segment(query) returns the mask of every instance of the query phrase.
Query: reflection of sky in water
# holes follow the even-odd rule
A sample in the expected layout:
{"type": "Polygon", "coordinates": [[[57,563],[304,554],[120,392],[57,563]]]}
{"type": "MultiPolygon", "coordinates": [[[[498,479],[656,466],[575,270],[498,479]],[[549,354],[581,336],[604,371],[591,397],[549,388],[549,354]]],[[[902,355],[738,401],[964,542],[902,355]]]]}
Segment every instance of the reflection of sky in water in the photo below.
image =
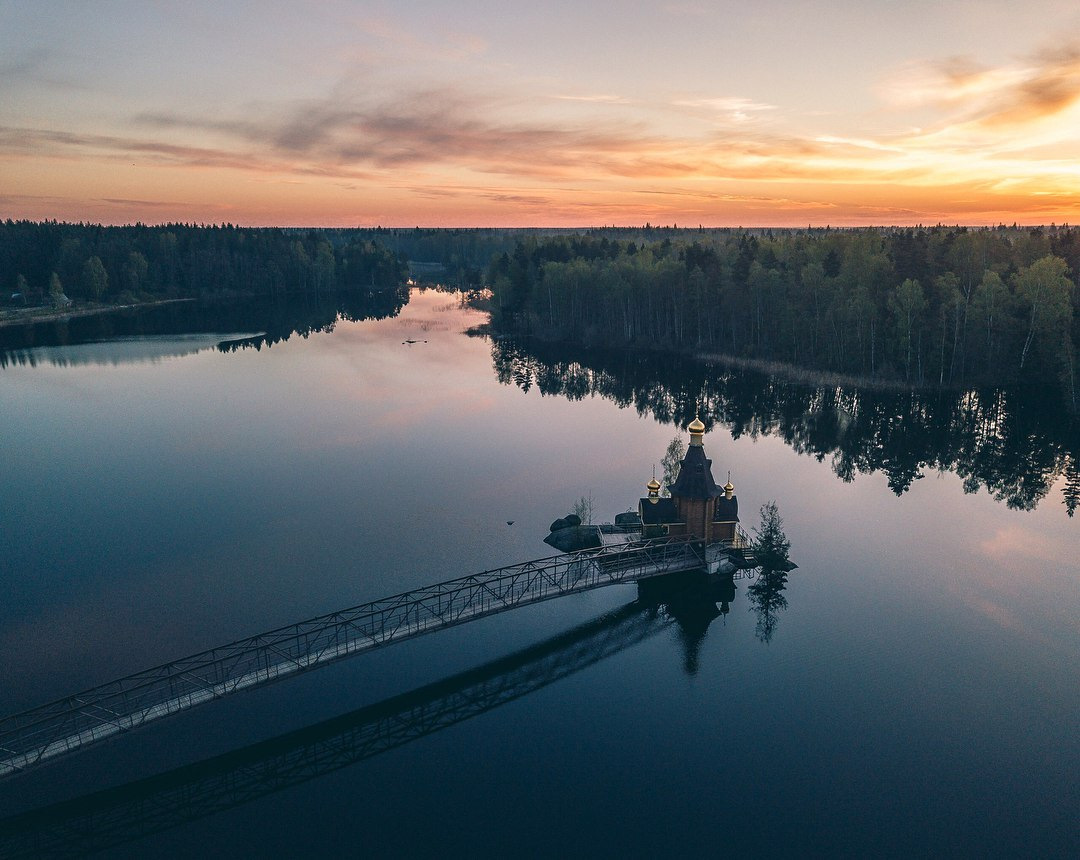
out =
{"type": "MultiPolygon", "coordinates": [[[[552,815],[579,834],[581,850],[652,848],[715,846],[716,826],[736,835],[734,847],[790,850],[807,831],[869,851],[878,833],[909,849],[993,847],[982,826],[991,819],[1016,828],[1018,803],[1047,846],[1059,847],[1080,750],[1074,731],[1080,685],[1080,590],[1075,527],[1056,503],[1018,514],[981,492],[966,496],[956,475],[930,473],[897,498],[879,473],[842,483],[821,463],[770,437],[733,439],[720,427],[704,438],[718,476],[731,470],[748,528],[764,500],[777,499],[800,568],[789,579],[787,608],[769,645],[758,643],[742,585],[730,615],[709,628],[696,677],[685,676],[675,634],[656,638],[525,700],[291,794],[189,829],[154,847],[183,851],[211,832],[225,851],[275,845],[329,851],[329,836],[312,833],[304,819],[401,824],[416,807],[431,813],[409,836],[418,850],[475,802],[508,821],[538,850],[553,849],[552,815]],[[600,821],[567,798],[569,789],[623,811],[600,821]],[[759,817],[764,834],[729,809],[759,817]]],[[[551,553],[540,539],[577,496],[590,493],[603,520],[635,504],[674,430],[596,397],[574,402],[495,383],[487,341],[459,334],[482,319],[431,292],[416,294],[399,319],[337,324],[335,332],[227,354],[204,349],[169,362],[10,366],[1,372],[4,598],[0,607],[0,710],[5,713],[160,661],[284,623],[465,573],[551,553]]],[[[72,782],[106,762],[141,773],[348,709],[552,633],[628,599],[633,592],[615,589],[490,619],[192,713],[127,744],[110,745],[26,785],[29,796],[53,780],[72,782]]],[[[511,838],[493,822],[484,847],[511,849],[511,838]]],[[[381,835],[371,850],[394,850],[381,835]]]]}
{"type": "Polygon", "coordinates": [[[219,343],[238,338],[251,336],[244,334],[190,334],[186,335],[157,335],[121,338],[102,343],[90,343],[14,350],[8,354],[7,359],[14,364],[35,366],[41,364],[61,366],[77,366],[84,365],[99,366],[138,363],[153,363],[172,358],[177,358],[216,348],[219,343]]]}

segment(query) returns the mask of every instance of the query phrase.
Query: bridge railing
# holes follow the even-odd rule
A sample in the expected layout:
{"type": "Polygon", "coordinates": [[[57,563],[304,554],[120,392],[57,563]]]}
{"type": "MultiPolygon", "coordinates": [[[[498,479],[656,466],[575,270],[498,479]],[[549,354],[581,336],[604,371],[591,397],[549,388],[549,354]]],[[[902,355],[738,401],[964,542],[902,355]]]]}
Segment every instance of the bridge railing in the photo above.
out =
{"type": "Polygon", "coordinates": [[[164,664],[0,720],[0,777],[23,771],[35,764],[221,696],[303,672],[351,654],[516,607],[598,587],[698,567],[705,561],[702,542],[684,538],[663,538],[581,551],[532,561],[454,579],[297,623],[164,664]]]}
{"type": "Polygon", "coordinates": [[[106,789],[78,799],[74,804],[61,804],[0,821],[0,858],[77,857],[139,839],[276,793],[439,731],[550,685],[651,637],[673,621],[671,614],[635,602],[551,639],[485,665],[339,717],[237,751],[118,788],[106,789]]]}

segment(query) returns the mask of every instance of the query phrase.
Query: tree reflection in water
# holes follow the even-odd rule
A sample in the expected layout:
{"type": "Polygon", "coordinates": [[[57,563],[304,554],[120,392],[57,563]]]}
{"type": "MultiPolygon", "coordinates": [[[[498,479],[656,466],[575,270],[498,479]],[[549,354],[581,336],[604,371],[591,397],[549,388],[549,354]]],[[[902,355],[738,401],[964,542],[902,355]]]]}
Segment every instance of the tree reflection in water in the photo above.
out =
{"type": "Polygon", "coordinates": [[[596,394],[667,423],[684,426],[698,414],[704,421],[726,425],[733,437],[778,436],[799,453],[809,454],[821,461],[830,456],[834,473],[846,482],[861,473],[883,472],[892,491],[900,496],[929,471],[952,471],[962,478],[966,493],[985,487],[994,498],[1015,509],[1033,510],[1059,478],[1064,477],[1063,504],[1071,517],[1080,502],[1080,445],[1076,423],[1064,411],[1047,408],[1042,392],[998,390],[978,391],[896,391],[827,383],[813,384],[674,355],[637,352],[602,352],[551,344],[498,340],[492,346],[493,368],[500,382],[578,400],[596,394]]]}
{"type": "MultiPolygon", "coordinates": [[[[251,348],[258,349],[286,341],[295,335],[306,337],[314,333],[332,331],[338,321],[378,320],[397,316],[409,300],[407,288],[395,288],[381,291],[339,291],[318,297],[283,297],[276,301],[258,300],[215,301],[211,303],[186,301],[134,308],[65,320],[0,328],[0,368],[12,365],[36,365],[40,358],[36,348],[108,342],[113,340],[223,333],[258,332],[251,336],[221,341],[216,348],[226,353],[251,348]]],[[[51,354],[46,360],[52,363],[67,363],[64,358],[51,354]]]]}
{"type": "Polygon", "coordinates": [[[760,641],[767,643],[771,641],[779,621],[778,614],[788,606],[788,601],[784,595],[788,574],[784,571],[765,568],[761,570],[755,581],[748,587],[747,592],[751,610],[757,614],[755,634],[760,641]]]}
{"type": "MultiPolygon", "coordinates": [[[[882,472],[898,496],[928,471],[945,470],[959,474],[968,493],[983,487],[1013,509],[1031,510],[1046,496],[1056,479],[1063,478],[1063,502],[1070,517],[1080,504],[1080,432],[1066,412],[1046,407],[1045,392],[998,390],[953,392],[893,391],[827,383],[811,384],[680,356],[638,352],[599,352],[561,345],[500,340],[491,346],[494,369],[499,382],[577,400],[596,394],[682,428],[700,411],[701,418],[727,426],[734,438],[760,435],[779,436],[797,452],[830,459],[835,475],[848,482],[861,473],[882,472]]],[[[34,347],[69,345],[148,336],[226,332],[258,332],[252,336],[223,341],[216,346],[225,353],[270,346],[298,335],[332,331],[337,321],[394,318],[408,302],[407,288],[370,292],[337,292],[314,299],[203,304],[184,302],[49,323],[0,329],[0,367],[38,362],[34,347]]]]}

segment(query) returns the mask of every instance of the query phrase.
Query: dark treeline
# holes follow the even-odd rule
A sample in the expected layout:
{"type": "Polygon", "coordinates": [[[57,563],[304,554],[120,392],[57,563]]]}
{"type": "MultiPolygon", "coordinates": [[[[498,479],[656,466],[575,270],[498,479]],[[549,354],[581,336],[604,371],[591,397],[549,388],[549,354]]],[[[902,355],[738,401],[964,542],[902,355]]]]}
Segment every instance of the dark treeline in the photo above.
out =
{"type": "Polygon", "coordinates": [[[420,283],[439,283],[465,290],[482,287],[487,264],[496,255],[512,251],[523,233],[498,229],[359,228],[340,232],[372,242],[409,261],[410,276],[420,283]]]}
{"type": "MultiPolygon", "coordinates": [[[[420,283],[438,283],[464,290],[476,289],[485,286],[491,260],[514,253],[519,243],[537,244],[556,239],[569,241],[577,237],[644,243],[687,234],[677,228],[647,226],[640,228],[603,227],[582,229],[572,228],[346,228],[324,231],[334,242],[357,238],[375,243],[409,261],[410,275],[420,283]]],[[[724,235],[732,231],[723,229],[695,231],[696,236],[724,235]]]]}
{"type": "Polygon", "coordinates": [[[617,235],[623,237],[640,237],[657,235],[653,228],[643,231],[620,228],[605,228],[582,230],[567,228],[387,228],[380,227],[348,229],[328,232],[357,237],[373,242],[410,261],[410,275],[419,282],[438,283],[466,290],[484,286],[488,268],[493,258],[513,253],[519,242],[541,242],[558,237],[617,235]]]}
{"type": "MultiPolygon", "coordinates": [[[[679,228],[647,226],[640,228],[611,227],[583,228],[361,228],[343,230],[339,232],[372,241],[410,261],[410,273],[419,282],[437,282],[464,290],[485,286],[492,260],[513,254],[520,243],[541,244],[551,240],[570,241],[578,237],[598,240],[645,243],[688,234],[679,228]]],[[[732,232],[726,229],[695,230],[695,236],[720,236],[732,232]]]]}
{"type": "Polygon", "coordinates": [[[42,304],[61,293],[76,302],[131,303],[156,299],[186,297],[316,295],[343,288],[388,288],[403,283],[408,273],[406,260],[371,239],[341,231],[295,230],[173,224],[158,226],[139,225],[112,227],[98,225],[8,220],[0,223],[0,288],[6,291],[4,299],[18,292],[28,304],[42,304]]]}
{"type": "Polygon", "coordinates": [[[884,472],[891,488],[898,496],[929,471],[948,470],[960,475],[967,493],[983,488],[1012,508],[1031,510],[1046,496],[1055,482],[1064,475],[1064,504],[1071,517],[1080,503],[1080,444],[1074,422],[1058,410],[1050,410],[1028,391],[889,391],[797,383],[761,373],[732,369],[678,355],[658,356],[634,351],[586,350],[532,340],[528,341],[498,340],[492,347],[494,369],[500,382],[574,399],[597,395],[683,428],[698,414],[708,424],[722,423],[737,438],[747,434],[778,436],[797,451],[830,461],[838,477],[848,482],[860,473],[884,472]]]}
{"type": "Polygon", "coordinates": [[[481,287],[491,258],[513,251],[519,241],[573,235],[579,231],[559,229],[320,228],[243,228],[230,225],[188,225],[102,227],[98,225],[10,220],[0,224],[0,291],[24,293],[30,303],[47,303],[54,272],[65,295],[74,300],[129,303],[156,298],[317,293],[330,288],[383,287],[401,283],[410,272],[419,282],[436,282],[465,289],[481,287]]]}
{"type": "Polygon", "coordinates": [[[1062,394],[1070,410],[1078,409],[1077,349],[1080,344],[1080,294],[1072,280],[1080,267],[1080,230],[1072,228],[943,228],[839,230],[681,230],[666,228],[568,230],[430,229],[371,228],[314,230],[182,225],[112,227],[10,220],[0,224],[0,287],[31,305],[63,300],[122,304],[181,297],[320,295],[336,289],[383,288],[400,284],[411,269],[415,279],[467,288],[490,285],[495,326],[590,345],[626,345],[701,354],[711,352],[943,388],[1023,384],[1062,394]]]}
{"type": "Polygon", "coordinates": [[[1073,410],[1079,401],[1076,354],[1080,341],[1080,295],[1071,279],[1080,269],[1080,230],[1072,228],[936,228],[909,229],[762,231],[674,231],[653,242],[619,237],[618,231],[569,236],[521,237],[513,250],[494,257],[488,271],[497,327],[597,346],[629,345],[697,353],[712,352],[939,387],[1026,383],[1062,392],[1073,410]]]}

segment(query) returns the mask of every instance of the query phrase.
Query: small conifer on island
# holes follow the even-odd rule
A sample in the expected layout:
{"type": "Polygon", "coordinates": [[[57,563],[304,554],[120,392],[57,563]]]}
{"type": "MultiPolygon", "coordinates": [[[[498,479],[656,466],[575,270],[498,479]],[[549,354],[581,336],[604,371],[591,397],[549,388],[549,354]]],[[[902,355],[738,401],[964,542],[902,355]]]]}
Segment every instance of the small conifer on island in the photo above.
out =
{"type": "Polygon", "coordinates": [[[759,562],[764,569],[787,570],[793,567],[789,560],[790,542],[783,530],[783,521],[780,515],[775,501],[770,501],[761,506],[761,522],[755,529],[754,550],[759,562]]]}

